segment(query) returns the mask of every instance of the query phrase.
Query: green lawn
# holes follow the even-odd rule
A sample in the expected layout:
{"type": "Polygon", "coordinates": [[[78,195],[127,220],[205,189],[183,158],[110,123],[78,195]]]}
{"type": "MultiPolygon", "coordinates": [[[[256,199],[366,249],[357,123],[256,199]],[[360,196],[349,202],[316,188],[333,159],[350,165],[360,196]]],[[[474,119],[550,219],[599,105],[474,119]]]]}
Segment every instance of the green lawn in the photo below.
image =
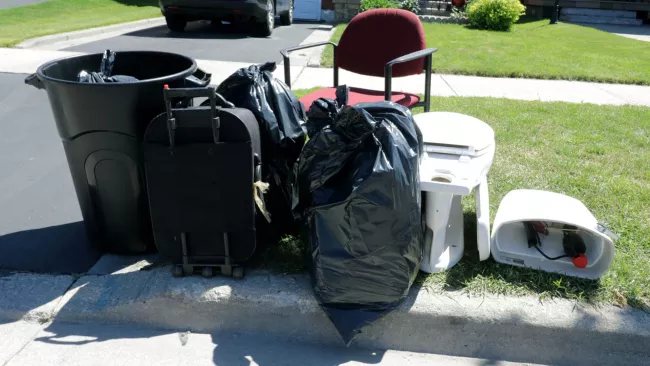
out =
{"type": "Polygon", "coordinates": [[[53,34],[72,31],[161,16],[156,0],[52,0],[29,6],[0,10],[0,47],[9,47],[31,38],[53,34]]]}
{"type": "MultiPolygon", "coordinates": [[[[555,25],[548,25],[548,20],[540,20],[515,25],[511,32],[495,32],[470,29],[462,25],[423,23],[428,46],[440,48],[433,58],[433,69],[438,73],[460,74],[502,77],[516,77],[596,81],[639,84],[650,84],[650,43],[625,38],[583,26],[562,23],[555,25]]],[[[332,67],[332,50],[329,46],[321,58],[324,67],[332,67]]],[[[338,25],[332,40],[337,43],[346,25],[338,25]]]]}
{"type": "MultiPolygon", "coordinates": [[[[499,264],[491,260],[478,262],[472,246],[475,239],[474,196],[463,197],[466,216],[466,257],[448,272],[431,275],[421,275],[420,280],[428,288],[434,291],[463,290],[471,293],[536,294],[543,298],[558,297],[577,299],[592,303],[604,302],[641,307],[650,306],[650,164],[650,109],[642,107],[520,101],[488,98],[433,98],[432,110],[451,111],[472,115],[490,124],[495,130],[497,147],[495,160],[489,175],[491,216],[492,220],[501,200],[509,190],[524,188],[547,190],[566,194],[583,201],[599,220],[619,235],[614,262],[610,270],[598,281],[584,280],[499,264]]],[[[273,266],[284,272],[304,271],[300,243],[296,240],[286,240],[268,256],[273,266]]]]}

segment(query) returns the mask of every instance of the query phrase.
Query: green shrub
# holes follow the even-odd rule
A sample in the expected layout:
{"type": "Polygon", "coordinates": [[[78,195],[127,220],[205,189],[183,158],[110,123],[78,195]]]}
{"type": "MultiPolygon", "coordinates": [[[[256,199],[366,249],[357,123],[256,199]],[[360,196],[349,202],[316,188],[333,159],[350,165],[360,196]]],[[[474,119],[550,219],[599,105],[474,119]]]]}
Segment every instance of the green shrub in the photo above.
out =
{"type": "Polygon", "coordinates": [[[399,7],[404,10],[407,10],[413,12],[414,14],[418,14],[420,13],[420,9],[419,0],[405,0],[401,2],[399,7]]]}
{"type": "Polygon", "coordinates": [[[386,8],[399,8],[400,6],[399,2],[392,0],[361,0],[360,8],[361,12],[366,11],[371,9],[386,8]]]}
{"type": "Polygon", "coordinates": [[[471,25],[477,28],[490,30],[505,31],[509,30],[511,27],[525,11],[525,7],[521,4],[519,0],[474,0],[467,6],[467,16],[471,25]]]}

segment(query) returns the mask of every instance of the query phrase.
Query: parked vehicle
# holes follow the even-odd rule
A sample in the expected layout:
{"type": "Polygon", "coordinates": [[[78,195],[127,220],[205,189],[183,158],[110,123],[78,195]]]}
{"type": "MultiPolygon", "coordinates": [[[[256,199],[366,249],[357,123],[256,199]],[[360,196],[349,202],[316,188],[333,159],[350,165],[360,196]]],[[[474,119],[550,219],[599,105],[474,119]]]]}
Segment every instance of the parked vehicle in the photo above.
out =
{"type": "Polygon", "coordinates": [[[232,22],[251,22],[257,35],[264,37],[270,36],[274,28],[276,15],[279,15],[281,24],[286,25],[292,24],[293,16],[294,0],[159,0],[159,5],[168,27],[171,31],[180,32],[184,31],[188,21],[203,20],[211,20],[215,22],[227,21],[232,22]]]}

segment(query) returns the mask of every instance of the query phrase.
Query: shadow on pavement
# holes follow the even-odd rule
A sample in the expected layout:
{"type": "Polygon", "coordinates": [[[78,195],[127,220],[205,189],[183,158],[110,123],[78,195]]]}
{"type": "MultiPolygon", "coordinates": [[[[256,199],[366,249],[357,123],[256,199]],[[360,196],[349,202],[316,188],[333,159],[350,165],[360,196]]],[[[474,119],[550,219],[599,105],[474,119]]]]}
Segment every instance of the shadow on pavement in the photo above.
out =
{"type": "MultiPolygon", "coordinates": [[[[350,348],[301,343],[290,343],[267,336],[240,334],[235,332],[206,334],[149,329],[123,325],[111,325],[99,324],[77,325],[54,322],[35,338],[29,353],[41,353],[49,351],[49,360],[54,363],[69,362],[69,357],[75,357],[75,363],[84,360],[94,360],[100,364],[105,364],[112,359],[115,364],[124,364],[127,360],[132,364],[157,364],[161,363],[172,364],[182,360],[181,364],[208,364],[235,366],[248,366],[252,365],[267,366],[292,365],[309,366],[328,366],[344,364],[351,362],[366,364],[379,364],[384,356],[385,351],[350,348]]],[[[26,355],[27,361],[36,356],[26,355]]]]}
{"type": "Polygon", "coordinates": [[[11,233],[0,236],[0,268],[41,273],[83,273],[90,269],[102,254],[91,246],[87,238],[83,221],[11,233]]]}
{"type": "MultiPolygon", "coordinates": [[[[268,334],[253,334],[236,330],[226,330],[222,332],[202,333],[147,328],[134,325],[94,323],[69,324],[57,320],[45,328],[33,341],[25,356],[27,361],[46,353],[53,364],[64,364],[74,357],[76,365],[81,360],[96,360],[98,364],[126,364],[157,364],[163,361],[167,364],[206,364],[244,366],[256,365],[263,366],[293,365],[308,366],[326,366],[347,364],[353,362],[360,364],[380,364],[386,356],[386,351],[363,348],[354,345],[348,348],[341,345],[307,343],[301,340],[286,339],[268,334]]],[[[498,365],[503,361],[563,365],[600,365],[636,364],[643,355],[639,350],[643,342],[643,337],[621,334],[602,337],[597,335],[587,348],[583,339],[578,342],[583,348],[577,351],[574,343],[568,340],[571,334],[551,328],[529,325],[517,314],[512,314],[507,323],[520,325],[515,328],[487,322],[482,325],[472,324],[462,338],[457,338],[457,331],[448,332],[444,327],[440,328],[439,337],[431,338],[428,352],[441,355],[477,358],[475,365],[498,365]],[[615,345],[615,349],[609,347],[609,341],[615,345]]],[[[582,317],[573,324],[566,324],[570,328],[595,329],[601,320],[575,307],[582,317]]],[[[583,336],[588,338],[596,334],[587,332],[583,336]]],[[[464,327],[462,323],[454,327],[464,327]]]]}
{"type": "Polygon", "coordinates": [[[235,342],[227,337],[219,335],[212,335],[212,339],[215,346],[213,357],[213,361],[215,365],[247,366],[254,365],[264,366],[287,365],[326,366],[347,364],[351,362],[366,364],[379,364],[384,356],[385,351],[381,350],[376,351],[356,348],[347,348],[343,346],[327,346],[312,344],[303,344],[289,343],[283,344],[272,342],[255,342],[256,344],[247,346],[241,342],[235,342]],[[297,346],[297,352],[287,345],[297,346]],[[278,352],[284,348],[285,352],[278,352]]]}
{"type": "MultiPolygon", "coordinates": [[[[194,22],[189,22],[184,32],[172,32],[165,26],[154,27],[123,34],[127,36],[153,38],[188,39],[214,39],[233,40],[251,38],[256,38],[252,31],[252,24],[248,23],[216,24],[206,21],[196,21],[194,22]]],[[[275,27],[277,29],[279,27],[277,23],[275,27]]]]}
{"type": "Polygon", "coordinates": [[[188,25],[185,32],[172,32],[165,26],[160,26],[136,31],[124,34],[126,36],[153,38],[191,39],[245,39],[251,36],[250,30],[242,26],[231,26],[229,25],[215,26],[208,23],[198,22],[188,23],[188,25]]]}

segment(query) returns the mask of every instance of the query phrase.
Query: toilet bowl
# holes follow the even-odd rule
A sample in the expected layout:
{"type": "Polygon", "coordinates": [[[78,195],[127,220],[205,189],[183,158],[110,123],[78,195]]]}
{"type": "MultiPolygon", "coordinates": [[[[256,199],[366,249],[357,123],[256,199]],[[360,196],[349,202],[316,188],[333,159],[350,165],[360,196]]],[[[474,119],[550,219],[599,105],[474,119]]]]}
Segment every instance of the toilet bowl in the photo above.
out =
{"type": "Polygon", "coordinates": [[[449,269],[459,261],[464,252],[462,196],[470,194],[476,188],[477,241],[480,260],[486,260],[490,254],[489,205],[487,174],[492,164],[495,151],[494,132],[490,126],[474,117],[452,112],[431,112],[415,115],[414,118],[422,133],[424,145],[424,152],[420,165],[420,188],[423,194],[426,228],[424,257],[420,266],[423,271],[431,273],[449,269]]]}

